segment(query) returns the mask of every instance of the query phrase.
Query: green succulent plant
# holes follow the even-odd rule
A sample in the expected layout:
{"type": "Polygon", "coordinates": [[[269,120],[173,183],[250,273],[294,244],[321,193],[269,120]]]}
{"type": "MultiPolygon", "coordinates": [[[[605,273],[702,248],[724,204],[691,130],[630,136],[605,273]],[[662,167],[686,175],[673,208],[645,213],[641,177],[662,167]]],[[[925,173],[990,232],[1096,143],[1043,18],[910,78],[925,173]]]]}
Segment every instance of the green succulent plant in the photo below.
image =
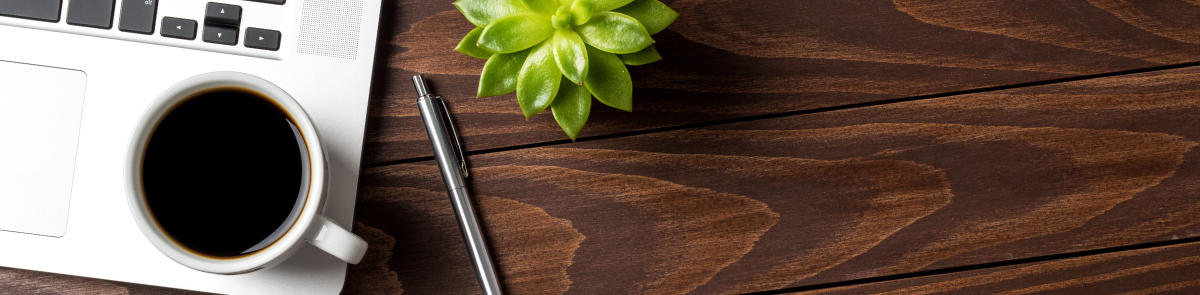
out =
{"type": "Polygon", "coordinates": [[[590,115],[592,95],[603,104],[625,111],[632,111],[632,81],[625,65],[642,65],[662,59],[654,47],[651,36],[663,30],[677,18],[678,14],[659,0],[458,0],[454,4],[469,21],[477,26],[464,37],[455,50],[473,57],[487,60],[482,70],[478,91],[478,97],[498,96],[516,91],[518,102],[527,119],[549,107],[561,128],[574,141],[590,115]]]}

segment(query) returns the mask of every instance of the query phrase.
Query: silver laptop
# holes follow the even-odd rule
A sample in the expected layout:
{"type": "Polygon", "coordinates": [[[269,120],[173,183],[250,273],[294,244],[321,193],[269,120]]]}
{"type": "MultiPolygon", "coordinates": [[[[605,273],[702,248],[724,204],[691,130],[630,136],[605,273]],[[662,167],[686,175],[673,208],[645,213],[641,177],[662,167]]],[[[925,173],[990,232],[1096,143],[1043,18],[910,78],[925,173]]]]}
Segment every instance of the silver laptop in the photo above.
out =
{"type": "Polygon", "coordinates": [[[179,265],[156,250],[137,228],[126,203],[121,171],[134,123],[147,106],[160,92],[188,77],[215,71],[237,71],[264,78],[290,93],[312,117],[328,152],[333,177],[326,215],[343,225],[351,225],[381,4],[380,0],[169,0],[0,0],[0,266],[217,293],[254,294],[338,293],[343,286],[347,264],[310,246],[277,267],[248,274],[227,276],[204,273],[179,265]]]}

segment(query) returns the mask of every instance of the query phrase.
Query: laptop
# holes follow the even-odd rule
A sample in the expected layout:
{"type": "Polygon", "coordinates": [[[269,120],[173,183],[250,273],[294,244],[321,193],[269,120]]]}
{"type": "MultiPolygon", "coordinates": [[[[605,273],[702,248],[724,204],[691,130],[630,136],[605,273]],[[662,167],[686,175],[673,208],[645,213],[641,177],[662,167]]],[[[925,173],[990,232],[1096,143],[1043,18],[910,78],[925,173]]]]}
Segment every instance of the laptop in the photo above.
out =
{"type": "Polygon", "coordinates": [[[279,266],[239,276],[203,273],[180,265],[158,251],[141,233],[126,203],[122,167],[136,121],[153,99],[170,86],[187,78],[208,72],[235,71],[257,76],[278,85],[298,101],[313,120],[328,153],[332,176],[326,215],[342,225],[352,225],[354,207],[381,4],[380,0],[0,0],[0,181],[0,266],[216,293],[251,294],[335,294],[343,288],[347,264],[309,245],[279,266]]]}

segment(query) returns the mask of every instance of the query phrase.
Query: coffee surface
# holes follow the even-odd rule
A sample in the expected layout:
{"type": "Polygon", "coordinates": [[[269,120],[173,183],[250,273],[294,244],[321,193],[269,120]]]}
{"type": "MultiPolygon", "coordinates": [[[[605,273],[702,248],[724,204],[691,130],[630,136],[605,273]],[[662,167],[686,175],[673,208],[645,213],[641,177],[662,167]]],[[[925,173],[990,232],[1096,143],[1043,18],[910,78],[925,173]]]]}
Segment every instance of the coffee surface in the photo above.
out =
{"type": "Polygon", "coordinates": [[[162,120],[150,138],[144,157],[142,174],[146,200],[151,213],[162,229],[185,248],[210,256],[233,257],[251,253],[266,247],[290,228],[305,198],[301,191],[308,178],[306,149],[295,125],[281,108],[255,93],[237,89],[224,89],[196,96],[179,105],[162,120]]]}

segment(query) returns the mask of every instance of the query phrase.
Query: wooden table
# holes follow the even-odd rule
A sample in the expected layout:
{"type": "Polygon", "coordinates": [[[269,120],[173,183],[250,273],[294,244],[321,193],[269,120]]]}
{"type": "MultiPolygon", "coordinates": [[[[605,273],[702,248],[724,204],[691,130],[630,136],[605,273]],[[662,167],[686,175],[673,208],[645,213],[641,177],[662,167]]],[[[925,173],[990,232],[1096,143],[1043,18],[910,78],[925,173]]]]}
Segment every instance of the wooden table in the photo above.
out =
{"type": "MultiPolygon", "coordinates": [[[[470,157],[471,182],[506,289],[510,294],[557,294],[910,293],[1200,293],[1200,66],[1200,0],[821,1],[664,0],[682,16],[655,39],[665,61],[629,68],[635,82],[633,114],[597,105],[578,142],[570,142],[547,113],[525,121],[513,96],[474,98],[482,62],[450,50],[472,26],[445,0],[403,0],[386,2],[354,230],[372,244],[365,261],[350,268],[345,291],[354,294],[478,294],[467,255],[419,120],[409,77],[424,72],[435,91],[449,99],[470,157]]],[[[0,289],[69,293],[158,294],[176,290],[17,270],[0,270],[0,289]]]]}

